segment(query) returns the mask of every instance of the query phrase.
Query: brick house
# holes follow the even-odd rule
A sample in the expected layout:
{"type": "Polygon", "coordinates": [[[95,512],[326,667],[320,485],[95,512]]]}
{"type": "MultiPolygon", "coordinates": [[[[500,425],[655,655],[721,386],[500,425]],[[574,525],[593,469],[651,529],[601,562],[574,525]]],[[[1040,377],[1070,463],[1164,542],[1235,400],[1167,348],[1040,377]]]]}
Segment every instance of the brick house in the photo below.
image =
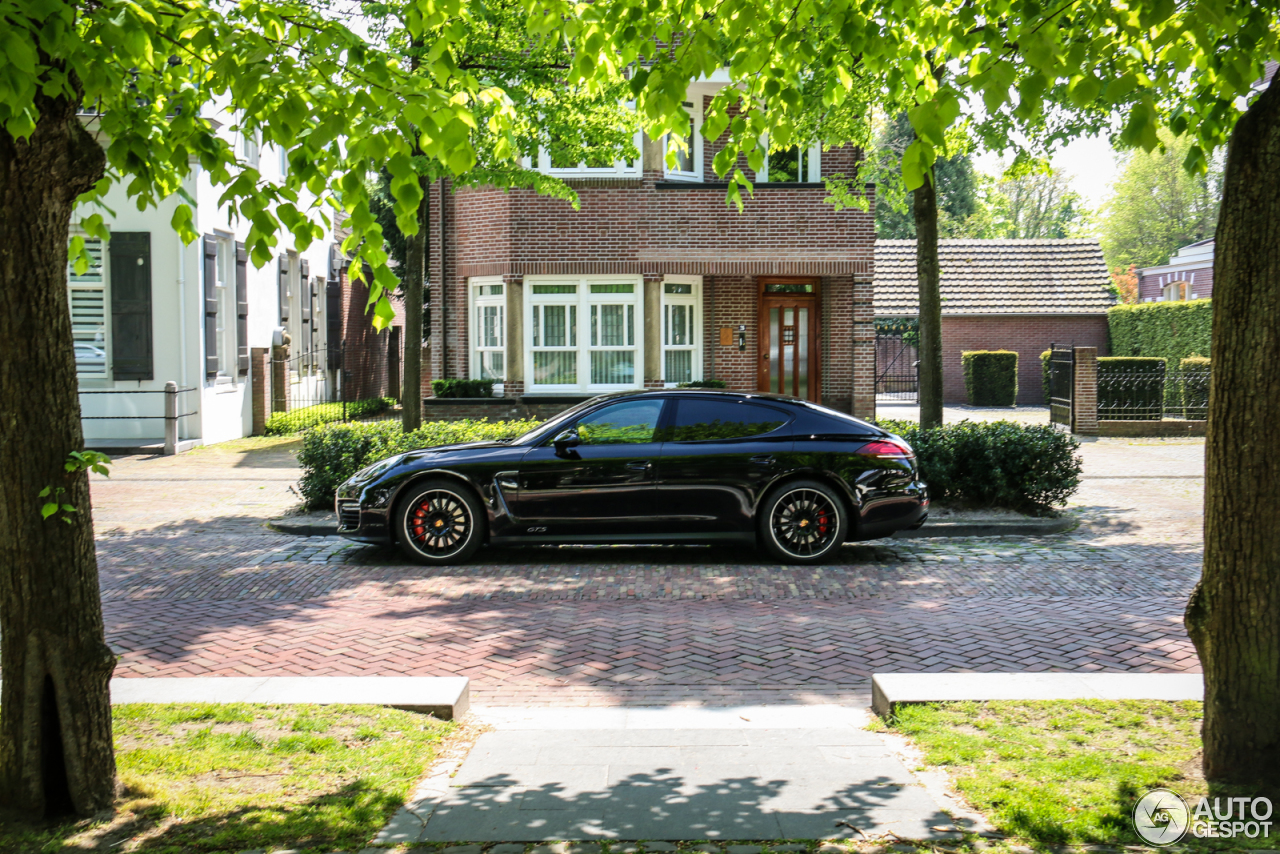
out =
{"type": "Polygon", "coordinates": [[[545,152],[533,166],[564,179],[579,193],[580,209],[529,190],[454,188],[442,181],[431,187],[430,360],[423,373],[438,378],[493,378],[500,398],[488,405],[427,400],[428,416],[547,414],[571,402],[611,390],[660,387],[695,380],[724,380],[730,388],[795,394],[860,416],[874,417],[872,292],[874,212],[832,210],[821,179],[834,174],[854,175],[861,154],[853,148],[772,153],[741,213],[725,204],[726,184],[716,181],[710,162],[723,143],[701,139],[701,111],[720,82],[691,85],[688,106],[694,121],[690,155],[669,170],[665,164],[665,140],[635,135],[640,158],[602,168],[551,163],[545,152]]]}
{"type": "Polygon", "coordinates": [[[1207,299],[1212,296],[1213,285],[1214,239],[1210,238],[1185,246],[1172,256],[1166,264],[1137,270],[1139,302],[1154,302],[1207,299]]]}
{"type": "MultiPolygon", "coordinates": [[[[957,239],[939,241],[941,275],[944,403],[965,403],[967,399],[960,354],[966,350],[1007,349],[1019,352],[1018,404],[1043,404],[1040,353],[1052,344],[1097,347],[1100,356],[1108,353],[1107,309],[1116,302],[1108,287],[1109,277],[1098,241],[1090,239],[1042,240],[989,240],[957,239]]],[[[875,252],[875,318],[913,317],[919,314],[915,240],[879,240],[875,252]]]]}

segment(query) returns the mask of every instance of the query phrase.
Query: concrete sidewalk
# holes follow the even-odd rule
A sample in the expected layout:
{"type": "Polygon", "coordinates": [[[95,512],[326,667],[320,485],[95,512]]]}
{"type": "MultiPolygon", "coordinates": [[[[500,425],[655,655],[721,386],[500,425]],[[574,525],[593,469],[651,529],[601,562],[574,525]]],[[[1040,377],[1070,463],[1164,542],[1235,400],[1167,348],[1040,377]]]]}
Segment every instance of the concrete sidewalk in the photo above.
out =
{"type": "Polygon", "coordinates": [[[955,838],[954,822],[877,735],[863,728],[869,717],[864,710],[829,706],[793,707],[557,709],[492,709],[476,713],[479,720],[495,728],[481,736],[459,768],[437,769],[376,840],[376,844],[436,842],[521,842],[551,840],[686,840],[872,838],[893,833],[905,838],[955,838]]]}

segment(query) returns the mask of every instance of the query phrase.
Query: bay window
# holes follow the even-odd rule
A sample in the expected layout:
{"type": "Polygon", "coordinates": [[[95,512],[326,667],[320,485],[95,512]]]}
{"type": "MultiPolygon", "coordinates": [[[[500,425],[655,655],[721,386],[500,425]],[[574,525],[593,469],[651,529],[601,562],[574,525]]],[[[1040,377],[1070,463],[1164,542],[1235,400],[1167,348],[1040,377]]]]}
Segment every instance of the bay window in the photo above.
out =
{"type": "Polygon", "coordinates": [[[662,328],[661,333],[663,382],[669,385],[690,382],[702,379],[701,322],[701,276],[666,276],[662,285],[662,328]]]}
{"type": "Polygon", "coordinates": [[[474,343],[471,372],[472,378],[499,382],[504,381],[506,374],[505,327],[506,319],[506,307],[505,284],[500,277],[487,278],[474,278],[470,280],[472,306],[471,313],[472,320],[471,325],[474,343]]]}
{"type": "Polygon", "coordinates": [[[577,278],[530,276],[525,278],[527,390],[534,392],[572,391],[578,392],[641,387],[643,310],[642,281],[639,277],[577,278]]]}

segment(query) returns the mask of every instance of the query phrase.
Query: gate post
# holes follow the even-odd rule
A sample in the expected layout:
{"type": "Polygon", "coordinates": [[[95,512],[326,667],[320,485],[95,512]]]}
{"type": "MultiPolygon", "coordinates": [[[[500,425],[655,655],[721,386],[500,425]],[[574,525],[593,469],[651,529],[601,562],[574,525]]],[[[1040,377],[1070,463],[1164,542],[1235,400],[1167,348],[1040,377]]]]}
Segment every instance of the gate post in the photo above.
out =
{"type": "Polygon", "coordinates": [[[1074,381],[1072,411],[1072,432],[1083,435],[1097,435],[1099,431],[1097,394],[1098,386],[1097,347],[1074,347],[1074,381]]]}
{"type": "Polygon", "coordinates": [[[270,357],[268,348],[253,347],[250,354],[251,374],[252,423],[252,435],[258,436],[264,434],[266,420],[271,409],[270,357]]]}
{"type": "Polygon", "coordinates": [[[278,345],[272,347],[271,378],[272,391],[271,412],[286,412],[290,409],[288,400],[289,390],[289,374],[288,367],[289,349],[288,345],[278,345]]]}
{"type": "Polygon", "coordinates": [[[176,382],[169,381],[165,384],[164,405],[165,430],[164,449],[164,455],[173,455],[178,453],[178,398],[176,382]]]}

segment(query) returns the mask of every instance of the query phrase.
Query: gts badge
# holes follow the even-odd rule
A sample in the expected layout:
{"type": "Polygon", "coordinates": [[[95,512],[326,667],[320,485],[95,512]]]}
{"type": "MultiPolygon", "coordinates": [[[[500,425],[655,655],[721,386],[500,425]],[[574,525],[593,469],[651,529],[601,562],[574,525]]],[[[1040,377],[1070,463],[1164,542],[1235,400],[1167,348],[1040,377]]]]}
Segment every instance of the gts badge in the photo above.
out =
{"type": "Polygon", "coordinates": [[[528,527],[526,532],[531,534],[538,533],[545,533],[548,529],[544,526],[536,526],[532,527],[528,527]]]}

